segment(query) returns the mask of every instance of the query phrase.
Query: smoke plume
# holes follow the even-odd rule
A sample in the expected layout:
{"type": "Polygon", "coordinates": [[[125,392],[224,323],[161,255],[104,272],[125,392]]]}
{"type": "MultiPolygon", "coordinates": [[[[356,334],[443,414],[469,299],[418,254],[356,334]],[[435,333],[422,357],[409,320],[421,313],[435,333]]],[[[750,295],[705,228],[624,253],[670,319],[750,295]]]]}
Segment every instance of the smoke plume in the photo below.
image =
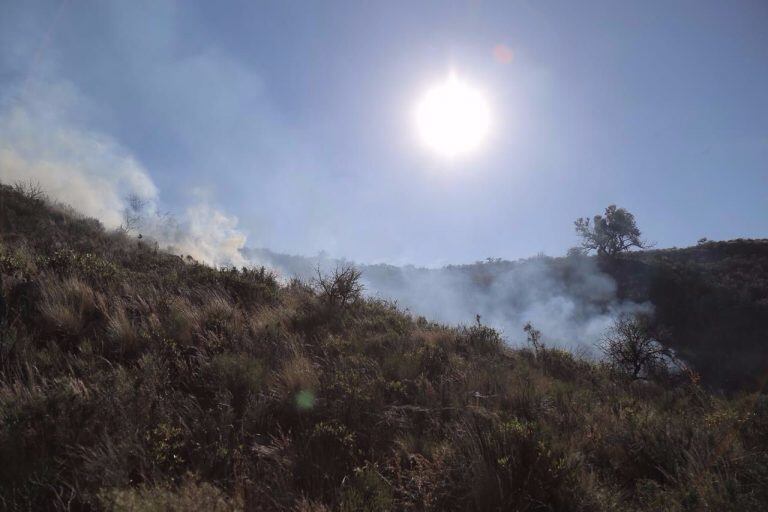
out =
{"type": "MultiPolygon", "coordinates": [[[[615,319],[624,314],[651,313],[651,304],[620,300],[617,296],[617,287],[613,278],[599,269],[595,259],[586,257],[551,258],[541,256],[514,262],[493,260],[473,264],[432,269],[409,266],[399,267],[388,265],[359,265],[367,292],[371,296],[394,300],[400,306],[431,320],[453,325],[475,323],[478,314],[482,323],[500,330],[507,341],[513,344],[524,343],[523,326],[529,321],[542,332],[546,342],[570,349],[590,349],[615,319]]],[[[267,250],[251,250],[252,254],[287,275],[310,279],[318,267],[323,273],[346,262],[322,256],[308,258],[276,254],[267,250]]]]}
{"type": "Polygon", "coordinates": [[[43,84],[29,81],[5,97],[0,109],[0,181],[5,183],[26,182],[38,184],[49,197],[72,206],[80,213],[98,219],[109,229],[126,227],[126,217],[131,216],[133,229],[157,241],[160,246],[213,265],[243,265],[249,263],[241,253],[247,237],[237,228],[238,218],[226,214],[216,208],[200,194],[179,216],[161,215],[159,192],[148,172],[129,152],[108,135],[81,126],[74,113],[88,110],[88,105],[72,86],[65,82],[43,84]]]}
{"type": "MultiPolygon", "coordinates": [[[[310,278],[318,267],[326,270],[345,262],[322,256],[313,258],[293,257],[265,251],[245,250],[246,237],[238,227],[237,218],[220,211],[201,192],[178,216],[161,215],[159,192],[148,172],[130,153],[112,138],[80,124],[72,112],[89,111],[84,99],[67,83],[28,84],[0,106],[0,182],[30,181],[38,183],[54,199],[72,205],[83,214],[100,219],[107,228],[127,227],[157,241],[160,246],[213,265],[245,265],[264,262],[286,277],[310,278]]],[[[522,342],[522,326],[530,320],[549,342],[572,348],[592,345],[618,315],[650,310],[650,305],[618,300],[614,280],[599,269],[592,258],[555,258],[537,257],[516,262],[494,261],[435,269],[381,265],[360,265],[368,295],[394,300],[413,313],[447,324],[473,323],[480,314],[480,322],[500,330],[511,343],[522,342]]]]}

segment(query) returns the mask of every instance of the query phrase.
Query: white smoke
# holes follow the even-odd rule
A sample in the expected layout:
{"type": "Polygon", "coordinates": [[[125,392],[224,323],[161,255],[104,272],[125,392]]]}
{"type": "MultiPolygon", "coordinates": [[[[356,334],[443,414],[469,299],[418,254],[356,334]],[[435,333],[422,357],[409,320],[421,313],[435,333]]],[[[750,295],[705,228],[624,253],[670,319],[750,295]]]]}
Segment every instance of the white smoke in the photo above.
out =
{"type": "Polygon", "coordinates": [[[157,189],[146,171],[112,139],[104,135],[77,128],[67,116],[80,101],[73,89],[65,84],[47,85],[28,83],[22,91],[4,106],[0,114],[0,180],[6,183],[29,181],[39,183],[48,194],[60,201],[71,205],[85,215],[100,219],[109,229],[121,225],[124,194],[133,194],[149,202],[156,202],[157,189]]]}
{"type": "Polygon", "coordinates": [[[76,113],[87,111],[89,106],[73,87],[65,82],[52,83],[28,82],[7,96],[0,108],[0,181],[7,184],[18,182],[35,182],[53,199],[71,206],[84,215],[98,219],[110,230],[125,225],[125,213],[131,211],[140,217],[137,227],[143,234],[156,240],[160,246],[213,265],[243,265],[251,263],[240,253],[247,237],[237,227],[237,218],[221,212],[200,196],[177,219],[158,215],[160,202],[158,190],[146,169],[130,153],[111,137],[97,131],[83,127],[76,118],[76,113]]]}
{"type": "MultiPolygon", "coordinates": [[[[71,86],[63,82],[54,85],[30,84],[0,106],[0,182],[30,181],[39,183],[52,198],[70,205],[84,214],[101,220],[107,228],[117,228],[125,223],[127,212],[135,216],[133,229],[158,242],[160,246],[214,265],[246,265],[265,260],[285,275],[310,276],[316,267],[330,268],[340,262],[325,257],[301,258],[262,253],[244,252],[246,237],[238,227],[238,218],[223,213],[201,194],[177,217],[161,216],[159,193],[148,171],[114,139],[96,130],[85,128],[73,113],[87,112],[90,108],[71,86]]],[[[544,333],[545,339],[568,347],[591,346],[618,315],[650,310],[650,305],[618,300],[614,279],[598,269],[592,258],[533,258],[519,262],[488,262],[474,265],[433,269],[379,265],[361,267],[368,294],[398,301],[399,305],[430,319],[450,324],[473,323],[479,314],[483,323],[499,329],[511,343],[522,341],[522,327],[529,320],[544,333]]]]}
{"type": "Polygon", "coordinates": [[[465,324],[474,322],[479,314],[482,323],[498,329],[511,344],[524,341],[523,326],[529,321],[542,332],[546,342],[568,348],[591,347],[620,314],[651,313],[652,305],[617,299],[616,283],[613,278],[599,269],[593,258],[557,258],[537,257],[516,262],[488,262],[471,265],[438,269],[362,267],[369,291],[374,294],[396,299],[400,305],[428,318],[451,324],[465,324]]]}
{"type": "MultiPolygon", "coordinates": [[[[536,257],[515,262],[494,261],[432,269],[409,266],[399,267],[388,265],[359,265],[367,294],[396,301],[399,306],[428,319],[452,325],[475,323],[478,314],[482,323],[499,330],[510,344],[524,344],[523,326],[530,321],[542,334],[547,343],[571,349],[591,349],[605,331],[619,316],[652,312],[652,305],[618,298],[616,281],[600,269],[594,258],[580,257],[558,258],[536,257]]],[[[249,251],[287,275],[305,279],[313,277],[316,267],[326,272],[346,262],[321,256],[309,258],[276,254],[266,250],[256,251],[249,251]]]]}
{"type": "Polygon", "coordinates": [[[200,199],[186,209],[180,219],[164,217],[153,212],[141,218],[135,230],[158,241],[168,250],[177,254],[189,255],[196,260],[219,266],[245,266],[254,265],[255,261],[247,259],[241,252],[246,242],[246,235],[237,228],[238,220],[235,216],[227,215],[214,207],[204,200],[200,199]]]}

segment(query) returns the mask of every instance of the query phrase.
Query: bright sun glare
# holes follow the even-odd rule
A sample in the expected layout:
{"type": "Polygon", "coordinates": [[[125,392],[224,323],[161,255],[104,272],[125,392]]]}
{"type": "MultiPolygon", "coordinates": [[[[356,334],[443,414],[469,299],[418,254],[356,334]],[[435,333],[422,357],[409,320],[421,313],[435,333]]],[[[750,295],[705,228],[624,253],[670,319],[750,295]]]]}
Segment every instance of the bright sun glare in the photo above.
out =
{"type": "Polygon", "coordinates": [[[416,124],[419,136],[426,146],[440,156],[451,159],[466,155],[479,148],[487,136],[490,125],[490,110],[487,102],[481,92],[458,78],[453,72],[446,81],[429,89],[419,101],[416,110],[416,124]]]}

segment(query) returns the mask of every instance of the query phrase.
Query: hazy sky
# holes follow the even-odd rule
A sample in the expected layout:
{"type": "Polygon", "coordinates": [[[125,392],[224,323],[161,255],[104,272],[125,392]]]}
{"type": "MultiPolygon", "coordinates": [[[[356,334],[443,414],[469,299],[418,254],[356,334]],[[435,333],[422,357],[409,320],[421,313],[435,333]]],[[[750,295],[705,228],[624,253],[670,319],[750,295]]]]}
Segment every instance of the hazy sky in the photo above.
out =
{"type": "MultiPolygon", "coordinates": [[[[572,222],[577,217],[595,214],[612,202],[632,210],[646,236],[661,247],[689,245],[702,238],[768,237],[768,4],[763,0],[723,2],[716,1],[558,2],[536,1],[313,1],[239,2],[85,1],[43,2],[0,0],[0,99],[6,119],[14,105],[26,102],[39,118],[93,135],[87,147],[105,147],[146,171],[157,190],[163,210],[180,211],[200,197],[238,218],[251,246],[312,255],[321,250],[360,261],[435,265],[494,257],[517,258],[541,252],[557,256],[576,243],[572,222]],[[424,151],[417,141],[412,116],[415,101],[429,85],[442,80],[451,69],[484,89],[492,106],[494,125],[485,149],[460,162],[448,163],[424,151]],[[504,44],[512,53],[511,63],[494,59],[494,47],[504,44]]],[[[31,149],[36,132],[16,116],[0,134],[31,149]]],[[[68,166],[94,165],[90,155],[69,155],[68,166]]]]}

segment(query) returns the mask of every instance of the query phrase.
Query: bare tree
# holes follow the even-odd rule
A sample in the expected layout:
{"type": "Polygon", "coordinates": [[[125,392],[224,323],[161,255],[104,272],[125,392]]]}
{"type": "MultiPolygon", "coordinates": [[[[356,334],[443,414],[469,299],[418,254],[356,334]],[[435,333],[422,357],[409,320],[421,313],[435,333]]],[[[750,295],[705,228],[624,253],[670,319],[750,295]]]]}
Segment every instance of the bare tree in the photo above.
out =
{"type": "Polygon", "coordinates": [[[319,268],[316,269],[317,276],[315,283],[321,297],[328,305],[333,306],[345,307],[357,301],[361,298],[364,287],[360,282],[361,272],[352,266],[346,265],[335,268],[333,272],[329,275],[323,275],[319,268]]]}
{"type": "Polygon", "coordinates": [[[12,186],[13,190],[21,194],[27,198],[34,201],[46,199],[46,195],[42,187],[39,182],[31,180],[23,180],[14,183],[12,186]]]}
{"type": "Polygon", "coordinates": [[[600,349],[607,358],[618,370],[634,379],[645,379],[654,374],[679,366],[673,352],[661,344],[652,333],[649,327],[647,318],[643,316],[628,317],[622,316],[615,320],[613,324],[604,335],[599,345],[600,349]]]}
{"type": "Polygon", "coordinates": [[[525,324],[523,329],[527,336],[527,341],[530,346],[534,349],[534,353],[537,357],[545,350],[545,346],[542,340],[542,333],[534,327],[530,321],[525,324]]]}
{"type": "Polygon", "coordinates": [[[131,193],[126,198],[126,205],[123,211],[123,223],[120,228],[127,233],[140,227],[145,211],[148,202],[137,194],[131,193]]]}
{"type": "Polygon", "coordinates": [[[623,208],[619,208],[615,205],[610,205],[605,210],[604,215],[595,215],[591,221],[587,218],[579,218],[574,222],[576,231],[582,239],[581,247],[586,252],[594,250],[598,255],[615,256],[634,247],[642,249],[648,247],[647,243],[641,240],[641,233],[637,226],[633,215],[623,208]]]}

